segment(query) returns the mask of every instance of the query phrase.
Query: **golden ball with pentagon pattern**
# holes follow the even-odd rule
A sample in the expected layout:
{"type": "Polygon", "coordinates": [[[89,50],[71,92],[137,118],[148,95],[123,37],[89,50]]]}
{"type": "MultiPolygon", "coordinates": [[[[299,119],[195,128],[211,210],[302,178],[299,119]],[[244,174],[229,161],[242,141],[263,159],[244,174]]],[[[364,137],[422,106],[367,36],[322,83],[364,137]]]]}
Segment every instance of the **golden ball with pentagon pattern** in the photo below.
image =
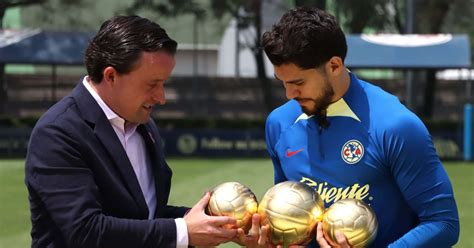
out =
{"type": "Polygon", "coordinates": [[[215,187],[212,191],[208,206],[207,207],[207,211],[210,215],[217,216],[229,216],[234,218],[237,220],[237,224],[233,226],[226,226],[229,228],[242,228],[247,232],[251,226],[252,215],[257,212],[258,204],[255,194],[247,187],[237,182],[225,182],[215,187]]]}
{"type": "Polygon", "coordinates": [[[317,192],[306,184],[300,182],[286,181],[275,185],[268,190],[263,197],[259,205],[258,212],[261,217],[261,226],[269,224],[270,234],[269,241],[275,245],[281,245],[285,246],[292,245],[306,245],[316,236],[315,229],[317,222],[321,221],[324,211],[324,206],[323,201],[317,192]]]}
{"type": "Polygon", "coordinates": [[[363,201],[355,199],[343,199],[332,204],[326,211],[323,217],[323,231],[325,238],[335,245],[335,231],[337,230],[341,231],[346,237],[350,246],[357,248],[368,246],[375,238],[377,234],[378,224],[376,216],[372,208],[363,201]]]}

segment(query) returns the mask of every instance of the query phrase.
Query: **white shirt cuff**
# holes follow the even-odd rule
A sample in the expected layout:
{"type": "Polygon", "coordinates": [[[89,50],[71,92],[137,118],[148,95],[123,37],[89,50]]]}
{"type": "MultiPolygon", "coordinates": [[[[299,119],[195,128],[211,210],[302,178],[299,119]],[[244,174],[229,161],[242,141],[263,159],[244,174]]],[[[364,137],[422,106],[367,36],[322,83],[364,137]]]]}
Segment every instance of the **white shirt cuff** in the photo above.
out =
{"type": "Polygon", "coordinates": [[[188,240],[188,235],[187,226],[185,221],[184,218],[177,218],[175,219],[176,227],[176,247],[179,248],[187,248],[188,246],[189,241],[188,240]]]}

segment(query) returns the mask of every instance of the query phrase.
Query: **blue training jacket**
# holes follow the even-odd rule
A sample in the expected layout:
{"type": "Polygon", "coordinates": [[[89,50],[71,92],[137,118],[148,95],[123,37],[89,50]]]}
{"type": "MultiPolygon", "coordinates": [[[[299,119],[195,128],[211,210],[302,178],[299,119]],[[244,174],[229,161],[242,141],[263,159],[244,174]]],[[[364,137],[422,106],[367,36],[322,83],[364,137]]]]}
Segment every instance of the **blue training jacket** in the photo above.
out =
{"type": "MultiPolygon", "coordinates": [[[[348,90],[342,98],[328,107],[326,116],[330,127],[324,128],[318,125],[318,116],[307,116],[302,111],[297,101],[291,100],[273,111],[266,120],[266,136],[267,148],[274,164],[275,183],[289,180],[303,182],[312,187],[321,195],[327,208],[338,199],[351,198],[361,199],[374,209],[379,223],[378,235],[370,247],[450,247],[457,242],[459,235],[459,219],[451,183],[437,155],[430,135],[420,119],[401,104],[396,97],[375,86],[361,80],[351,73],[351,82],[348,90]]],[[[313,241],[312,248],[317,245],[313,241]]]]}

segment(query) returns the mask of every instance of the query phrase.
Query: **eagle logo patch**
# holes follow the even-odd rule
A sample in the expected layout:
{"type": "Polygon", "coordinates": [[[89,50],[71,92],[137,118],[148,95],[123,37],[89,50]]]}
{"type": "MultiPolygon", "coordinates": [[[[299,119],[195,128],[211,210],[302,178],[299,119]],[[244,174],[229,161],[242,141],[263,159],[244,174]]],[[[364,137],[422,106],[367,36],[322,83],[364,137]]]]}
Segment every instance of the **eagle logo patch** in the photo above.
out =
{"type": "Polygon", "coordinates": [[[343,146],[341,152],[341,156],[344,161],[349,164],[354,164],[360,161],[362,158],[364,154],[364,148],[362,144],[362,143],[357,140],[348,140],[343,146]]]}

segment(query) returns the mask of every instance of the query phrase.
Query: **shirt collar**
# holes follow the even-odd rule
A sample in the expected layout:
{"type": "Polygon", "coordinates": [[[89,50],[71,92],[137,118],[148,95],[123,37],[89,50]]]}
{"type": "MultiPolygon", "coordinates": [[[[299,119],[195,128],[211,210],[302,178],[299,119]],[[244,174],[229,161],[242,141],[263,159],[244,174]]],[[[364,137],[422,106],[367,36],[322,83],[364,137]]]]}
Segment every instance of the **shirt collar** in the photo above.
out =
{"type": "MultiPolygon", "coordinates": [[[[357,115],[353,112],[349,106],[343,98],[342,98],[337,101],[329,105],[327,109],[327,117],[333,117],[338,116],[349,117],[361,122],[357,115]]],[[[299,120],[303,120],[308,119],[314,117],[314,115],[312,115],[308,116],[307,114],[303,113],[296,119],[295,123],[299,121],[299,120]]]]}
{"type": "MultiPolygon", "coordinates": [[[[327,110],[327,117],[341,116],[345,117],[349,117],[354,119],[359,122],[361,122],[361,121],[358,116],[354,113],[350,107],[344,99],[347,95],[347,91],[345,95],[337,101],[328,105],[327,110]]],[[[308,116],[307,114],[303,113],[296,119],[295,123],[299,121],[299,120],[303,120],[308,119],[314,117],[314,115],[312,115],[308,116]]],[[[352,89],[350,86],[356,83],[357,82],[352,82],[356,79],[355,78],[351,72],[349,72],[351,77],[350,76],[351,80],[350,85],[348,91],[352,89]]]]}
{"type": "Polygon", "coordinates": [[[134,132],[138,125],[136,124],[131,124],[127,123],[127,125],[125,125],[126,121],[112,110],[102,99],[91,85],[93,82],[89,80],[88,81],[89,76],[85,76],[82,82],[85,87],[95,100],[104,113],[111,124],[120,129],[123,133],[134,132]]]}

